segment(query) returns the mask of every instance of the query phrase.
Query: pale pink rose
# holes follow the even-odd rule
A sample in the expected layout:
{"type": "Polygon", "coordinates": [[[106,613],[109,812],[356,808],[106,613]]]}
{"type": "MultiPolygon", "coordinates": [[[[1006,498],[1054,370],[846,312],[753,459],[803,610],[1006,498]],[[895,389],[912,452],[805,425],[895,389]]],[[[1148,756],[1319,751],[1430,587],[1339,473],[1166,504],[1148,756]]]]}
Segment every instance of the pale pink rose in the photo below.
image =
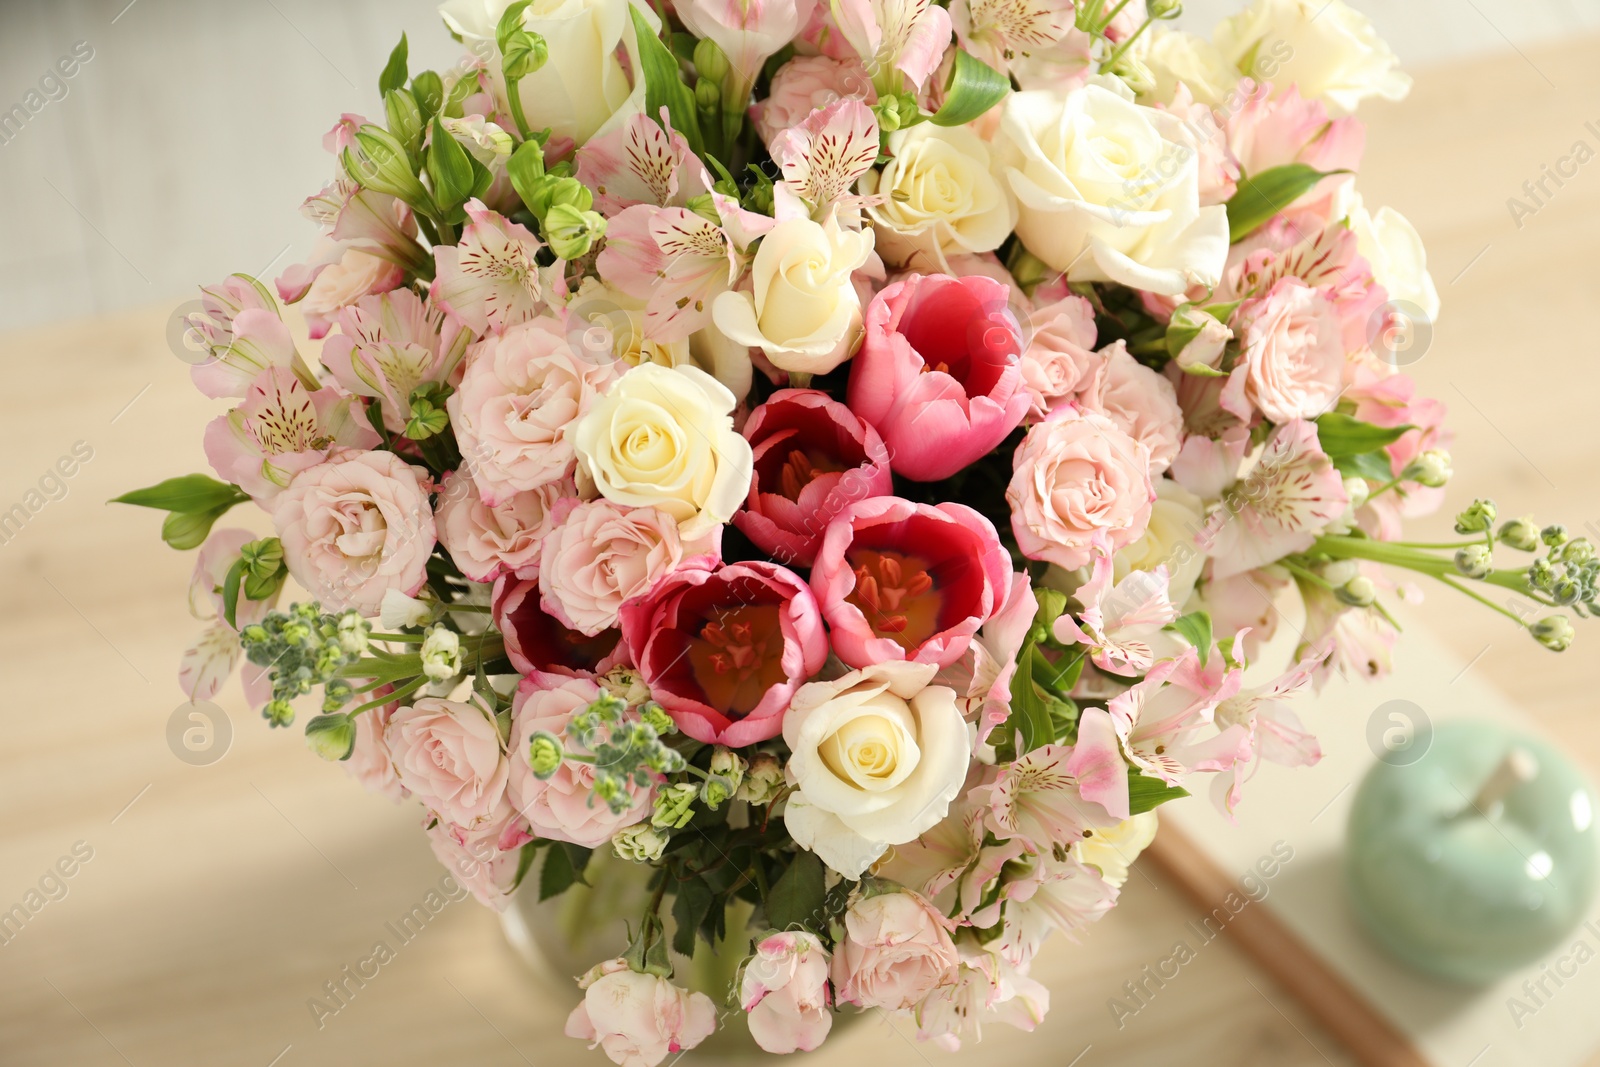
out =
{"type": "Polygon", "coordinates": [[[503,851],[494,846],[495,834],[471,834],[458,841],[447,824],[433,820],[430,815],[425,831],[437,861],[448,870],[454,881],[481,903],[498,911],[503,911],[509,906],[520,866],[520,847],[503,851]]]}
{"type": "Polygon", "coordinates": [[[327,462],[300,472],[273,503],[273,520],[290,574],[330,612],[352,608],[369,618],[378,616],[384,593],[392,588],[413,596],[426,580],[426,564],[436,540],[426,473],[390,451],[351,451],[331,456],[327,462]]]}
{"type": "Polygon", "coordinates": [[[542,544],[554,521],[553,512],[559,501],[577,496],[570,478],[511,495],[493,508],[482,501],[471,478],[460,469],[444,476],[434,511],[439,540],[463,574],[472,581],[487,582],[510,570],[528,578],[536,574],[542,544]]]}
{"type": "Polygon", "coordinates": [[[1184,412],[1179,405],[1174,385],[1158,372],[1140,363],[1128,353],[1124,342],[1119,340],[1105,350],[1106,368],[1095,406],[1129,435],[1146,446],[1150,454],[1150,470],[1153,477],[1166,470],[1178,453],[1182,436],[1184,412]]]}
{"type": "Polygon", "coordinates": [[[716,1030],[716,1007],[707,995],[678,987],[668,979],[634,971],[620,957],[600,964],[578,980],[586,999],[569,1015],[564,1031],[567,1036],[582,1039],[602,1048],[611,1061],[623,1067],[655,1067],[669,1056],[696,1047],[716,1030]]]}
{"type": "MultiPolygon", "coordinates": [[[[356,736],[350,757],[343,764],[347,771],[366,791],[386,796],[396,803],[411,795],[401,782],[395,768],[386,742],[385,733],[390,719],[399,708],[398,703],[389,703],[374,708],[355,716],[356,736]]],[[[385,686],[366,696],[373,699],[392,691],[392,686],[385,686]]]]}
{"type": "Polygon", "coordinates": [[[1170,112],[1184,120],[1198,143],[1199,163],[1199,201],[1202,206],[1226,203],[1236,192],[1241,170],[1240,163],[1233,155],[1223,131],[1218,124],[1217,114],[1207,105],[1195,100],[1189,86],[1179,81],[1170,104],[1157,105],[1157,109],[1170,112]]]}
{"type": "Polygon", "coordinates": [[[955,981],[960,959],[951,938],[947,921],[922,897],[908,890],[865,897],[852,904],[844,917],[845,935],[838,945],[831,965],[838,1001],[889,1011],[903,1011],[915,1006],[935,990],[955,981]]]}
{"type": "Polygon", "coordinates": [[[338,259],[320,270],[298,305],[306,318],[313,338],[319,338],[328,332],[337,313],[368,295],[387,292],[401,285],[404,279],[404,270],[387,260],[356,248],[346,248],[338,259]]]}
{"type": "Polygon", "coordinates": [[[564,625],[590,636],[617,625],[618,613],[625,602],[646,595],[659,580],[683,563],[684,553],[676,520],[654,507],[625,508],[603,499],[560,506],[552,529],[542,544],[539,569],[543,608],[564,625]]]}
{"type": "Polygon", "coordinates": [[[763,141],[770,144],[777,134],[799,125],[816,110],[822,109],[840,99],[855,98],[871,104],[877,101],[876,92],[864,68],[855,60],[836,59],[821,55],[796,56],[778,69],[772,77],[769,96],[752,107],[752,117],[763,141]]]}
{"type": "Polygon", "coordinates": [[[1298,418],[1313,419],[1331,410],[1340,393],[1345,355],[1340,322],[1334,306],[1321,291],[1289,276],[1277,282],[1264,296],[1246,301],[1235,314],[1231,324],[1241,343],[1242,355],[1222,394],[1223,407],[1246,420],[1253,409],[1277,424],[1298,418]]]}
{"type": "Polygon", "coordinates": [[[386,724],[383,738],[400,782],[427,807],[464,834],[490,824],[500,812],[510,770],[492,715],[480,705],[427,697],[397,710],[386,724]]]}
{"type": "Polygon", "coordinates": [[[544,315],[477,343],[469,352],[461,385],[445,402],[465,463],[485,503],[493,506],[514,493],[534,489],[565,477],[573,468],[574,456],[569,431],[614,377],[613,362],[590,363],[574,356],[561,321],[544,315]]]}
{"type": "Polygon", "coordinates": [[[819,1048],[830,1031],[832,1019],[828,953],[814,934],[800,931],[774,933],[756,943],[754,956],[745,964],[740,996],[752,1037],[763,1050],[778,1055],[819,1048]]]}
{"type": "Polygon", "coordinates": [[[1095,534],[1103,530],[1115,550],[1137,541],[1148,524],[1155,496],[1148,447],[1126,434],[1104,415],[1064,408],[1030,429],[1014,457],[1014,474],[1006,493],[1018,546],[1024,555],[1075,570],[1089,561],[1095,534]]]}
{"type": "Polygon", "coordinates": [[[1092,305],[1082,296],[1068,295],[1053,303],[1037,308],[1029,318],[1030,340],[1021,357],[1022,378],[1031,400],[1029,416],[1034,420],[1042,419],[1058,406],[1098,395],[1106,361],[1094,348],[1097,332],[1092,305]]]}
{"type": "Polygon", "coordinates": [[[535,731],[544,731],[560,738],[567,753],[588,756],[588,751],[565,734],[570,719],[598,699],[602,691],[592,678],[534,671],[522,679],[513,702],[508,793],[512,805],[537,837],[570,842],[590,849],[606,843],[616,831],[637,822],[648,814],[655,788],[628,783],[633,804],[619,816],[605,803],[591,798],[594,775],[592,764],[567,760],[547,781],[536,778],[528,761],[529,743],[535,731]]]}

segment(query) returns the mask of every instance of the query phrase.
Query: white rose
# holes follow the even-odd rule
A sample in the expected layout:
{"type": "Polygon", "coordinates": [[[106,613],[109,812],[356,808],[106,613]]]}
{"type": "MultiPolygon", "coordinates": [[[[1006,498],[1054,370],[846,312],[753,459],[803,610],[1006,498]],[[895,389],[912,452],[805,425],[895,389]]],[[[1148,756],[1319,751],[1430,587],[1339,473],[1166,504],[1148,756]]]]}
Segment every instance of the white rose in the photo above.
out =
{"type": "MultiPolygon", "coordinates": [[[[569,137],[580,145],[618,119],[643,110],[644,78],[631,82],[616,52],[623,45],[633,71],[642,69],[629,15],[629,0],[534,0],[523,15],[524,28],[545,38],[549,58],[542,68],[517,83],[525,117],[533,129],[551,128],[555,137],[569,137]]],[[[443,21],[478,55],[495,57],[490,66],[496,80],[498,97],[506,97],[496,43],[496,26],[511,0],[446,0],[438,9],[443,21]]],[[[658,27],[658,18],[644,4],[639,10],[653,27],[658,27]]]]}
{"type": "Polygon", "coordinates": [[[1365,16],[1338,0],[1255,0],[1248,9],[1222,22],[1214,33],[1214,41],[1227,63],[1259,80],[1269,82],[1281,93],[1293,84],[1304,98],[1324,100],[1335,117],[1353,112],[1361,101],[1374,95],[1391,101],[1402,99],[1409,91],[1412,79],[1398,69],[1398,59],[1365,16]]]}
{"type": "Polygon", "coordinates": [[[1169,576],[1169,599],[1180,610],[1192,594],[1206,560],[1206,555],[1194,539],[1205,527],[1205,506],[1202,500],[1170,479],[1162,478],[1155,481],[1157,498],[1152,506],[1149,524],[1141,538],[1116,552],[1113,558],[1114,581],[1120,581],[1128,572],[1136,570],[1153,571],[1163,564],[1167,565],[1169,576]]]}
{"type": "Polygon", "coordinates": [[[892,845],[909,842],[941,821],[965,781],[970,753],[969,730],[958,709],[954,689],[928,685],[938,668],[931,664],[887,662],[845,674],[836,680],[806,684],[797,692],[784,719],[784,739],[793,752],[786,774],[799,790],[789,798],[783,817],[795,843],[816,853],[830,868],[850,879],[856,879],[892,845]]]}
{"type": "Polygon", "coordinates": [[[1178,83],[1186,85],[1196,101],[1216,109],[1239,82],[1239,72],[1230,66],[1215,45],[1205,39],[1186,32],[1153,27],[1153,37],[1143,57],[1156,82],[1148,97],[1162,103],[1171,103],[1178,83]]]}
{"type": "Polygon", "coordinates": [[[1230,235],[1224,206],[1199,206],[1198,151],[1179,117],[1133,103],[1100,86],[1090,85],[1064,96],[1049,92],[1013,92],[1004,105],[998,141],[1008,180],[1020,203],[1016,232],[1028,250],[1072,281],[1113,281],[1155,294],[1179,295],[1194,285],[1216,286],[1227,256],[1230,235]]]}
{"type": "Polygon", "coordinates": [[[891,158],[881,171],[870,171],[858,182],[861,193],[882,195],[882,202],[868,207],[868,214],[877,233],[878,252],[893,265],[926,271],[947,272],[949,256],[992,251],[1003,243],[1015,225],[1016,207],[1008,186],[995,177],[989,146],[969,128],[923,123],[891,134],[887,142],[891,158]]]}
{"type": "Polygon", "coordinates": [[[1381,208],[1375,213],[1369,213],[1357,193],[1353,198],[1348,217],[1350,227],[1356,235],[1358,251],[1371,267],[1375,281],[1386,290],[1391,300],[1407,301],[1419,307],[1430,323],[1437,321],[1440,305],[1438,293],[1426,266],[1426,253],[1422,240],[1410,222],[1401,214],[1388,207],[1381,208]]]}
{"type": "Polygon", "coordinates": [[[774,365],[786,371],[815,374],[830,372],[848,357],[860,335],[861,322],[860,298],[850,276],[867,262],[873,247],[872,230],[852,231],[840,227],[833,213],[821,225],[803,216],[778,223],[762,239],[750,268],[753,289],[724,292],[713,303],[713,322],[725,336],[743,346],[760,347],[774,365]]]}
{"type": "Polygon", "coordinates": [[[731,414],[737,400],[712,376],[693,366],[667,367],[647,362],[625,372],[576,424],[572,436],[581,471],[604,497],[618,504],[634,507],[654,506],[678,520],[681,537],[691,540],[726,522],[746,499],[753,467],[750,445],[734,430],[731,414]]]}

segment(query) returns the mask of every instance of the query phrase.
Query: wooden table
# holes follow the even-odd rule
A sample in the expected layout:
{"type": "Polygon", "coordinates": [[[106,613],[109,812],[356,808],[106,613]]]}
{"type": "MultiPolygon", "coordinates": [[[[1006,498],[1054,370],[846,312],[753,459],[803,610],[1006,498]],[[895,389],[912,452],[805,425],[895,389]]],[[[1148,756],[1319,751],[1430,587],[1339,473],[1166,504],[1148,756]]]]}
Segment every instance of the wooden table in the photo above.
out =
{"type": "MultiPolygon", "coordinates": [[[[308,754],[297,732],[269,732],[232,685],[222,696],[234,733],[225,757],[209,767],[182,763],[167,746],[178,656],[196,629],[182,602],[192,557],[160,545],[155,514],[102,505],[109,496],[167,475],[205,469],[199,430],[219,407],[196,394],[164,338],[171,307],[0,338],[6,387],[0,507],[41,505],[0,549],[0,647],[9,682],[0,770],[0,912],[45,882],[54,895],[0,946],[0,1065],[138,1065],[557,1064],[598,1062],[558,1032],[570,1002],[526,973],[501,939],[494,915],[469,903],[451,904],[319,1030],[306,1003],[385,935],[384,924],[416,904],[441,875],[417,827],[415,811],[370,796],[308,754]],[[94,455],[58,484],[47,475],[81,441],[94,455]],[[76,848],[93,856],[60,882],[45,877],[76,848]]],[[[1530,513],[1600,535],[1597,315],[1600,298],[1600,164],[1585,167],[1518,229],[1505,202],[1581,139],[1600,147],[1599,43],[1584,41],[1422,73],[1407,104],[1372,108],[1364,191],[1369,205],[1394,204],[1422,231],[1446,309],[1429,351],[1413,369],[1425,389],[1449,402],[1457,432],[1454,508],[1480,493],[1497,497],[1504,514],[1530,513]]],[[[1117,910],[1076,945],[1057,938],[1035,972],[1053,988],[1053,1011],[1035,1036],[1000,1027],[956,1063],[999,1055],[1015,1063],[1289,1065],[1353,1062],[1296,1004],[1222,939],[1119,1031],[1106,1002],[1146,965],[1163,958],[1194,910],[1147,862],[1136,867],[1117,910]]],[[[1486,611],[1467,610],[1441,590],[1420,611],[1485,678],[1510,692],[1591,766],[1600,766],[1600,720],[1591,707],[1600,625],[1587,626],[1575,651],[1555,657],[1486,611]]],[[[910,1063],[943,1055],[912,1043],[908,1025],[870,1020],[828,1047],[821,1061],[910,1063]]],[[[1423,524],[1431,534],[1447,529],[1444,514],[1423,524]]]]}

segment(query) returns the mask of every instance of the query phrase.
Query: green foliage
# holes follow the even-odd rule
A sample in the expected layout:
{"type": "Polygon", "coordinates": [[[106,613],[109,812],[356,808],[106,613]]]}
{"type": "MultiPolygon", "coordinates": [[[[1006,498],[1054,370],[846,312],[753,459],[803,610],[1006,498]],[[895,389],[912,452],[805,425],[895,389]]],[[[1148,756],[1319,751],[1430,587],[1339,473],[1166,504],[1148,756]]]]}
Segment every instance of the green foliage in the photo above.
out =
{"type": "Polygon", "coordinates": [[[943,104],[929,121],[942,126],[957,126],[964,125],[980,117],[1006,97],[1012,91],[1009,79],[962,49],[958,49],[943,104]]]}
{"type": "Polygon", "coordinates": [[[1393,427],[1380,427],[1339,412],[1330,412],[1315,419],[1320,446],[1332,458],[1336,458],[1371,453],[1390,445],[1415,427],[1409,424],[1393,427]]]}
{"type": "Polygon", "coordinates": [[[1324,172],[1303,163],[1292,163],[1262,171],[1257,175],[1242,176],[1235,194],[1227,203],[1226,207],[1230,230],[1230,242],[1237,242],[1249,235],[1308,191],[1326,176],[1347,172],[1342,170],[1324,172]]]}
{"type": "Polygon", "coordinates": [[[162,539],[175,549],[189,550],[202,544],[216,521],[234,506],[251,498],[235,485],[220,482],[203,474],[192,474],[164,480],[156,485],[123,494],[109,501],[169,511],[161,532],[162,539]]]}
{"type": "Polygon", "coordinates": [[[1200,664],[1203,667],[1207,665],[1213,642],[1213,628],[1211,618],[1206,611],[1197,611],[1183,616],[1162,628],[1177,634],[1197,650],[1200,664]]]}
{"type": "Polygon", "coordinates": [[[1168,785],[1160,779],[1143,775],[1136,769],[1130,766],[1128,783],[1130,806],[1130,814],[1137,815],[1151,810],[1164,803],[1190,795],[1185,789],[1168,785]]]}
{"type": "Polygon", "coordinates": [[[766,901],[766,911],[768,922],[773,928],[781,930],[797,925],[814,930],[818,928],[823,911],[826,892],[824,864],[813,852],[801,851],[794,854],[788,868],[772,887],[766,901]]]}
{"type": "Polygon", "coordinates": [[[677,57],[652,29],[637,6],[629,4],[629,12],[637,40],[641,66],[646,88],[645,115],[657,117],[665,106],[674,129],[683,134],[695,154],[703,154],[705,148],[694,93],[684,80],[677,57]]]}
{"type": "Polygon", "coordinates": [[[593,851],[565,842],[555,842],[550,845],[540,872],[539,889],[539,900],[543,901],[559,895],[575,884],[589,885],[583,876],[593,851]]]}
{"type": "Polygon", "coordinates": [[[408,43],[406,35],[402,33],[400,40],[391,53],[379,80],[379,91],[382,96],[405,85],[408,75],[408,43]]]}

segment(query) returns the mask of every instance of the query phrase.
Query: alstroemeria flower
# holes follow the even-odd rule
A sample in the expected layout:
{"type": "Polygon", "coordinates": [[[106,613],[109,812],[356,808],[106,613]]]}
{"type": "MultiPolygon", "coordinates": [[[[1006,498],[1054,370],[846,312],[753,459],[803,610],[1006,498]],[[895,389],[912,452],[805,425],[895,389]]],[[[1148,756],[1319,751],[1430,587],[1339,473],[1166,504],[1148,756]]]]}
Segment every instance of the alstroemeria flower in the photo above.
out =
{"type": "Polygon", "coordinates": [[[634,205],[683,206],[688,200],[707,191],[703,179],[704,169],[680,132],[664,129],[657,121],[643,114],[633,115],[616,128],[585,143],[576,153],[577,177],[594,192],[595,209],[608,217],[634,205]]]}
{"type": "Polygon", "coordinates": [[[697,37],[713,41],[727,58],[734,81],[731,94],[725,91],[724,100],[731,98],[742,104],[767,59],[785,48],[811,20],[816,0],[678,0],[672,8],[688,30],[697,37]]]}
{"type": "Polygon", "coordinates": [[[958,1052],[964,1043],[980,1041],[985,1024],[1004,1023],[1030,1033],[1042,1022],[1049,1009],[1050,997],[1048,988],[984,946],[970,946],[964,941],[958,948],[962,961],[954,983],[935,990],[913,1009],[918,1041],[931,1041],[945,1051],[958,1052]]]}
{"type": "Polygon", "coordinates": [[[1050,849],[1035,856],[1024,875],[1006,880],[1001,890],[1005,899],[1004,932],[991,949],[1010,966],[1027,968],[1051,933],[1058,929],[1076,941],[1075,933],[1105,916],[1116,904],[1120,890],[1092,867],[1070,855],[1058,860],[1050,849]]]}
{"type": "Polygon", "coordinates": [[[878,428],[889,447],[894,471],[912,480],[931,481],[948,477],[993,449],[1019,424],[1031,405],[1019,361],[1024,344],[1020,325],[1008,304],[1008,286],[978,274],[962,277],[912,275],[881,290],[866,312],[864,341],[853,362],[847,395],[850,408],[878,428]]]}
{"type": "Polygon", "coordinates": [[[323,346],[321,360],[346,392],[381,400],[385,426],[393,433],[403,433],[411,417],[410,393],[423,384],[449,382],[472,340],[472,334],[447,318],[440,310],[429,306],[408,287],[377,295],[367,296],[339,312],[340,332],[330,335],[323,346]]]}
{"type": "MultiPolygon", "coordinates": [[[[213,529],[197,554],[189,588],[190,614],[208,624],[180,659],[179,685],[193,701],[208,700],[215,696],[231,674],[241,652],[237,630],[223,619],[222,583],[243,545],[257,539],[255,534],[241,528],[213,529]]],[[[235,620],[239,628],[260,620],[277,603],[275,594],[270,599],[257,601],[241,595],[237,601],[235,620]]],[[[253,704],[270,698],[271,688],[264,671],[252,666],[243,675],[247,695],[253,704]]]]}
{"type": "Polygon", "coordinates": [[[465,205],[469,220],[458,244],[435,247],[437,274],[429,291],[432,300],[478,334],[497,333],[537,317],[543,306],[543,288],[536,256],[542,246],[537,237],[526,228],[503,217],[475,199],[465,205]]]}
{"type": "Polygon", "coordinates": [[[810,567],[830,521],[854,501],[892,493],[888,453],[877,431],[844,406],[817,390],[780,390],[753,411],[742,430],[753,451],[754,475],[745,507],[731,521],[761,549],[781,562],[810,567]]]}
{"type": "Polygon", "coordinates": [[[984,623],[971,643],[967,654],[940,674],[940,681],[957,689],[964,716],[976,725],[975,746],[983,746],[994,729],[1003,724],[1010,715],[1010,684],[1017,668],[1017,658],[1031,628],[1039,605],[1026,572],[1014,574],[1002,607],[984,623]]]}
{"type": "Polygon", "coordinates": [[[687,735],[701,741],[739,747],[777,736],[794,693],[826,660],[827,644],[814,596],[801,579],[776,564],[759,561],[724,565],[717,568],[683,567],[660,580],[645,597],[622,606],[620,617],[625,642],[633,661],[658,701],[687,735]]]}
{"type": "Polygon", "coordinates": [[[1048,49],[1074,28],[1074,4],[1069,0],[952,0],[950,11],[956,36],[968,52],[998,71],[1007,72],[1016,58],[1048,49]]]}
{"type": "Polygon", "coordinates": [[[879,125],[873,111],[860,99],[843,98],[813,112],[800,123],[775,135],[769,148],[782,173],[780,187],[802,200],[814,219],[824,217],[835,203],[842,200],[856,181],[871,170],[880,152],[879,125]]]}
{"type": "Polygon", "coordinates": [[[940,63],[951,40],[952,24],[949,12],[931,0],[832,0],[832,14],[842,34],[866,65],[880,94],[900,92],[903,87],[900,74],[909,80],[913,88],[920,89],[940,63]]]}
{"type": "Polygon", "coordinates": [[[963,655],[980,626],[1002,605],[1011,584],[1010,559],[991,523],[978,512],[959,503],[919,504],[896,497],[874,497],[850,505],[826,530],[811,573],[811,584],[828,624],[834,652],[846,663],[857,668],[896,659],[948,667],[963,655]]]}
{"type": "MultiPolygon", "coordinates": [[[[912,841],[896,846],[893,856],[878,867],[877,875],[906,886],[929,899],[943,913],[965,923],[995,897],[991,891],[1006,865],[1017,861],[1025,852],[1024,842],[1016,839],[993,842],[986,824],[988,808],[965,796],[954,801],[946,818],[912,841]]],[[[972,922],[985,927],[993,923],[972,922]]]]}
{"type": "Polygon", "coordinates": [[[1228,508],[1213,513],[1197,540],[1208,545],[1213,561],[1213,578],[1227,578],[1310,548],[1321,530],[1342,515],[1349,502],[1341,475],[1318,444],[1315,423],[1297,419],[1277,427],[1267,442],[1260,459],[1229,498],[1241,504],[1231,516],[1228,508]]]}
{"type": "Polygon", "coordinates": [[[212,399],[244,396],[259,373],[270,366],[292,366],[296,357],[292,339],[280,320],[277,302],[263,284],[247,275],[233,274],[214,285],[201,287],[201,311],[187,315],[185,341],[194,350],[204,347],[209,356],[191,367],[191,378],[200,391],[212,399]],[[238,318],[243,314],[245,335],[240,339],[238,318]]]}
{"type": "Polygon", "coordinates": [[[1054,636],[1062,643],[1087,645],[1092,662],[1101,669],[1117,675],[1139,675],[1150,668],[1155,658],[1150,641],[1179,614],[1170,600],[1168,568],[1163,564],[1152,571],[1132,570],[1113,586],[1114,565],[1107,535],[1099,531],[1093,543],[1093,564],[1090,579],[1073,594],[1081,605],[1081,626],[1065,611],[1054,621],[1054,636]]]}
{"type": "Polygon", "coordinates": [[[260,372],[240,406],[211,421],[204,434],[204,445],[208,460],[223,479],[235,483],[259,503],[268,502],[285,488],[297,472],[321,463],[335,446],[360,449],[376,448],[380,440],[366,418],[360,401],[332,388],[308,390],[302,380],[289,370],[277,365],[260,372]]]}
{"type": "Polygon", "coordinates": [[[1036,748],[1003,767],[993,783],[974,788],[968,795],[987,809],[988,829],[1002,840],[1020,839],[1031,852],[1049,854],[1055,846],[1066,846],[1083,837],[1085,831],[1115,825],[1119,820],[1081,789],[1073,767],[1075,751],[1072,747],[1050,744],[1036,748]]]}
{"type": "Polygon", "coordinates": [[[605,283],[645,303],[645,330],[652,337],[664,343],[686,338],[710,323],[712,302],[735,283],[742,269],[741,252],[723,227],[685,208],[639,204],[608,218],[606,241],[596,259],[596,268],[605,283]]]}

